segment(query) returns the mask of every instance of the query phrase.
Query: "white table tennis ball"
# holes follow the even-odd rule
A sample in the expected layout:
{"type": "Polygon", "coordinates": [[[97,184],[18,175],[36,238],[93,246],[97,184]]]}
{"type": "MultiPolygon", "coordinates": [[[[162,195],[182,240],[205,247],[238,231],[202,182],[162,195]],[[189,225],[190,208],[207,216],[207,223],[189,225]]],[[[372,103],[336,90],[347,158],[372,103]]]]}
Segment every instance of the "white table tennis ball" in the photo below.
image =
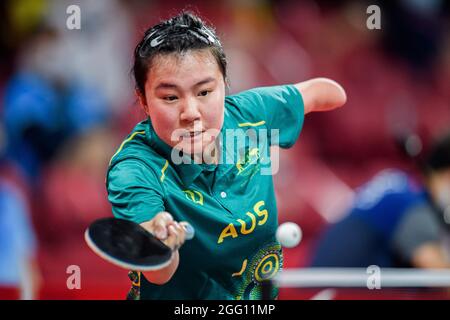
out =
{"type": "Polygon", "coordinates": [[[298,245],[300,242],[302,238],[302,231],[300,227],[295,223],[291,222],[285,222],[279,226],[276,232],[276,237],[282,246],[288,248],[292,248],[298,245]]]}

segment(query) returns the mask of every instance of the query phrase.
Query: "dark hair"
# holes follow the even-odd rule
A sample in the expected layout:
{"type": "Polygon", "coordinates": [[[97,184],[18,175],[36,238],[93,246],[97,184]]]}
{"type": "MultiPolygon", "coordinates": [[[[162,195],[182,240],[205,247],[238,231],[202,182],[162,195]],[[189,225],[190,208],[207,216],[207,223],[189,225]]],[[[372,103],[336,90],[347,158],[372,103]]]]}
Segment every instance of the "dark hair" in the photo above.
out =
{"type": "Polygon", "coordinates": [[[434,171],[439,171],[445,169],[450,169],[450,131],[435,141],[435,143],[431,146],[430,151],[426,159],[426,164],[429,170],[434,171]]]}
{"type": "Polygon", "coordinates": [[[178,15],[162,22],[148,29],[145,33],[143,38],[136,47],[134,53],[134,58],[133,73],[135,81],[135,87],[141,94],[145,95],[145,84],[147,77],[147,73],[155,56],[162,54],[167,54],[176,53],[180,54],[190,50],[209,49],[212,54],[215,58],[221,71],[225,81],[227,65],[226,57],[222,46],[213,28],[207,25],[196,15],[188,11],[183,11],[178,15]]]}

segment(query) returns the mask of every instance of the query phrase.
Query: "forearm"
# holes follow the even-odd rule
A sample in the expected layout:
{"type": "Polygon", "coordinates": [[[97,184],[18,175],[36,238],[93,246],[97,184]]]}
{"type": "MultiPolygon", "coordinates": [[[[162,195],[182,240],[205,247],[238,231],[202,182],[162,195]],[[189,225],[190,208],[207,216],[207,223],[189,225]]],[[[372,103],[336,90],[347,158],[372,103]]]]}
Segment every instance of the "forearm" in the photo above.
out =
{"type": "Polygon", "coordinates": [[[154,284],[161,285],[167,283],[172,277],[176,271],[179,263],[179,254],[176,250],[173,254],[173,258],[168,266],[164,268],[159,270],[142,272],[142,273],[148,281],[154,284]]]}
{"type": "Polygon", "coordinates": [[[142,272],[146,279],[152,283],[160,285],[167,283],[172,277],[178,268],[179,260],[179,255],[178,248],[184,243],[186,234],[185,229],[182,225],[173,220],[173,218],[170,213],[163,211],[150,220],[140,224],[144,228],[167,246],[172,249],[173,253],[172,258],[168,266],[162,269],[154,271],[148,271],[142,272]]]}
{"type": "Polygon", "coordinates": [[[328,111],[340,107],[345,104],[347,99],[345,91],[338,83],[330,79],[324,78],[317,78],[295,84],[296,87],[300,92],[302,96],[304,104],[304,113],[306,114],[313,111],[328,111]]]}
{"type": "Polygon", "coordinates": [[[439,269],[444,268],[450,268],[450,263],[445,254],[443,249],[440,245],[433,243],[427,243],[417,248],[413,254],[411,263],[414,267],[419,268],[435,268],[439,269]]]}

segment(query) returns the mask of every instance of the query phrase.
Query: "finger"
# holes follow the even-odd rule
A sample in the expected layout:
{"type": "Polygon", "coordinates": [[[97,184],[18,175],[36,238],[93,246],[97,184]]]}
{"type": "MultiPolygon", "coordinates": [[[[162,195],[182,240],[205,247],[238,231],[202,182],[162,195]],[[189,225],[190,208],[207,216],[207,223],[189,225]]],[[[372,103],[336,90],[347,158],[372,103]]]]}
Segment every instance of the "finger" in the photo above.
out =
{"type": "Polygon", "coordinates": [[[168,236],[168,232],[167,228],[168,226],[173,220],[172,216],[167,212],[162,212],[155,216],[153,223],[153,228],[154,234],[158,239],[163,240],[167,238],[168,236]]]}
{"type": "Polygon", "coordinates": [[[178,250],[179,246],[179,241],[178,239],[179,235],[174,225],[170,225],[168,228],[168,235],[167,239],[163,242],[168,246],[174,251],[178,250]]]}
{"type": "Polygon", "coordinates": [[[179,223],[177,223],[174,225],[175,231],[176,231],[178,236],[177,241],[177,246],[180,247],[184,244],[186,236],[186,232],[184,227],[179,223]]]}
{"type": "Polygon", "coordinates": [[[170,243],[173,249],[173,250],[177,250],[184,244],[185,238],[185,233],[184,228],[178,223],[174,223],[176,224],[171,225],[169,230],[171,236],[172,234],[174,238],[172,238],[170,243]]]}

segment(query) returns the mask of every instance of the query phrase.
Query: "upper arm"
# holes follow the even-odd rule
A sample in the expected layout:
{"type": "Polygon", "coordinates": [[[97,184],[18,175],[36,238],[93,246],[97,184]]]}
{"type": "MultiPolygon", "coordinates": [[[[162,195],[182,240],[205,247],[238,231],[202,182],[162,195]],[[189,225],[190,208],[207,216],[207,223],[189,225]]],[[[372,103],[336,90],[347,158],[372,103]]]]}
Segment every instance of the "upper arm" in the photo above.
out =
{"type": "Polygon", "coordinates": [[[295,86],[300,92],[304,101],[304,110],[305,114],[314,111],[328,111],[340,107],[345,104],[347,99],[345,91],[341,85],[331,79],[323,78],[316,78],[295,84],[295,86]]]}
{"type": "Polygon", "coordinates": [[[158,213],[164,210],[164,192],[157,178],[152,169],[142,162],[136,159],[129,159],[116,163],[108,173],[107,185],[108,199],[112,206],[112,211],[115,217],[130,220],[137,223],[141,223],[150,220],[158,213]]]}
{"type": "Polygon", "coordinates": [[[408,211],[400,222],[394,233],[393,242],[393,248],[402,258],[415,266],[420,268],[448,265],[440,245],[440,229],[439,224],[430,208],[426,205],[420,205],[412,208],[408,211]]]}

